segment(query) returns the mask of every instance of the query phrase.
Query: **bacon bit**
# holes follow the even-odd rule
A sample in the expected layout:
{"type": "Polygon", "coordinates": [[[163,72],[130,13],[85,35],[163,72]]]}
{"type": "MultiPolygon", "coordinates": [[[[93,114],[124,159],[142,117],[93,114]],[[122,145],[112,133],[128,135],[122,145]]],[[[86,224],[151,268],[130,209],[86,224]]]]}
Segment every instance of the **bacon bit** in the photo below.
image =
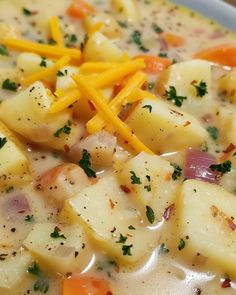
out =
{"type": "Polygon", "coordinates": [[[169,109],[170,111],[180,116],[183,116],[183,114],[175,110],[171,109],[169,109]]]}
{"type": "Polygon", "coordinates": [[[190,125],[192,123],[190,121],[186,121],[183,126],[184,127],[186,127],[190,125]]]}
{"type": "Polygon", "coordinates": [[[21,210],[16,213],[22,214],[25,213],[25,210],[21,210]]]}
{"type": "Polygon", "coordinates": [[[93,105],[93,101],[92,103],[89,99],[88,102],[88,104],[91,110],[92,111],[96,111],[96,108],[94,104],[93,105]]]}
{"type": "Polygon", "coordinates": [[[173,178],[172,177],[173,172],[168,172],[170,173],[167,173],[164,179],[167,181],[169,181],[173,178]]]}
{"type": "Polygon", "coordinates": [[[231,280],[228,278],[227,278],[222,282],[221,287],[222,288],[230,288],[231,286],[231,280]]]}
{"type": "Polygon", "coordinates": [[[128,187],[124,185],[120,185],[121,190],[127,194],[131,193],[131,191],[128,187]]]}
{"type": "Polygon", "coordinates": [[[174,209],[175,209],[175,204],[173,204],[171,205],[165,209],[164,213],[163,214],[163,218],[167,221],[169,221],[174,209]]]}
{"type": "Polygon", "coordinates": [[[223,152],[226,153],[230,153],[231,152],[236,148],[234,144],[231,143],[223,152]]]}
{"type": "Polygon", "coordinates": [[[211,114],[207,114],[205,115],[200,119],[204,122],[207,123],[209,123],[213,121],[213,118],[211,114]]]}
{"type": "Polygon", "coordinates": [[[64,148],[65,152],[68,153],[69,153],[70,149],[68,145],[66,144],[65,143],[64,148]]]}
{"type": "Polygon", "coordinates": [[[114,294],[110,291],[109,291],[105,294],[108,295],[112,295],[114,294]]]}
{"type": "Polygon", "coordinates": [[[211,207],[212,215],[213,217],[217,217],[218,215],[227,222],[228,225],[233,232],[236,228],[236,225],[231,218],[228,217],[224,212],[220,210],[214,205],[212,206],[211,207]]]}
{"type": "Polygon", "coordinates": [[[115,205],[111,199],[109,199],[109,201],[111,209],[112,209],[116,206],[115,205]]]}
{"type": "Polygon", "coordinates": [[[230,92],[230,96],[234,96],[236,91],[236,89],[234,89],[230,92]]]}

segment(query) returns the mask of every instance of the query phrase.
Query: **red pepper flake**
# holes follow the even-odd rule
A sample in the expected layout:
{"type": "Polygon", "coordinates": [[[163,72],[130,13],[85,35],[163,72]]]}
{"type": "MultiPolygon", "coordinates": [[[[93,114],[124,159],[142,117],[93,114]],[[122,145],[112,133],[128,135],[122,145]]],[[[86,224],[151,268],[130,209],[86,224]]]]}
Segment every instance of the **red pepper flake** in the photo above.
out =
{"type": "Polygon", "coordinates": [[[109,200],[111,209],[113,209],[115,206],[114,202],[110,199],[109,200]]]}
{"type": "Polygon", "coordinates": [[[108,295],[112,295],[114,294],[110,291],[109,291],[105,294],[108,295]]]}
{"type": "Polygon", "coordinates": [[[66,144],[65,143],[64,148],[65,152],[68,153],[69,153],[70,149],[68,145],[66,144]]]}
{"type": "Polygon", "coordinates": [[[236,224],[231,220],[233,219],[227,218],[227,220],[228,224],[232,231],[234,231],[236,228],[236,224]]]}
{"type": "Polygon", "coordinates": [[[131,191],[128,187],[124,185],[120,185],[121,190],[127,194],[131,193],[131,191]]]}
{"type": "Polygon", "coordinates": [[[173,211],[175,208],[175,204],[170,205],[167,209],[166,207],[164,214],[163,212],[163,217],[166,221],[170,220],[171,214],[172,216],[173,211]]]}
{"type": "Polygon", "coordinates": [[[231,152],[236,148],[234,144],[231,143],[223,152],[226,153],[230,153],[231,152]]]}
{"type": "Polygon", "coordinates": [[[183,126],[184,127],[186,127],[190,125],[192,123],[190,121],[186,121],[183,126]]]}
{"type": "Polygon", "coordinates": [[[211,209],[212,213],[212,216],[215,217],[219,216],[226,221],[228,225],[232,231],[236,230],[236,225],[231,218],[228,217],[224,212],[220,210],[214,205],[212,205],[210,209],[211,209]]]}
{"type": "Polygon", "coordinates": [[[221,288],[230,288],[231,286],[231,280],[228,278],[224,279],[224,280],[221,285],[221,288]]]}
{"type": "Polygon", "coordinates": [[[204,122],[207,123],[209,123],[213,121],[213,118],[211,114],[207,114],[205,115],[200,119],[204,122]]]}
{"type": "Polygon", "coordinates": [[[91,110],[92,111],[96,111],[96,108],[94,104],[93,105],[93,101],[92,103],[89,99],[88,102],[89,106],[91,110]]]}
{"type": "Polygon", "coordinates": [[[16,213],[22,214],[25,213],[25,210],[21,210],[16,213]]]}

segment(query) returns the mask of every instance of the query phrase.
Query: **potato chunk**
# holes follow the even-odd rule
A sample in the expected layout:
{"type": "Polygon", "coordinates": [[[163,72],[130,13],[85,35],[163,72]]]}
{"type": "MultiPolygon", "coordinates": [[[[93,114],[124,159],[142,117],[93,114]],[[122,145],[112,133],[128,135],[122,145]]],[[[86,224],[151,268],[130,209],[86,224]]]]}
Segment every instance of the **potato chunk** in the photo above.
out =
{"type": "Polygon", "coordinates": [[[83,53],[84,59],[86,61],[100,61],[119,62],[124,61],[125,57],[124,53],[114,42],[110,40],[101,33],[99,32],[95,32],[89,39],[86,43],[83,53]]]}
{"type": "Polygon", "coordinates": [[[16,185],[30,181],[31,179],[29,167],[29,162],[27,157],[20,143],[15,136],[4,124],[0,122],[0,135],[1,143],[6,142],[0,149],[0,187],[3,188],[16,185]]]}
{"type": "Polygon", "coordinates": [[[184,112],[170,104],[158,99],[156,100],[145,99],[138,104],[138,105],[128,118],[126,122],[143,143],[146,145],[156,153],[161,152],[161,153],[179,150],[189,147],[196,147],[201,145],[205,141],[208,136],[206,131],[194,117],[184,112]]]}
{"type": "Polygon", "coordinates": [[[50,114],[49,111],[53,98],[49,90],[45,88],[41,82],[35,82],[31,86],[15,95],[15,96],[3,102],[0,107],[0,117],[8,126],[10,128],[30,140],[56,149],[64,149],[65,143],[69,146],[75,143],[79,137],[79,127],[74,123],[72,123],[72,115],[70,110],[65,110],[57,114],[50,114]],[[55,136],[55,132],[67,125],[66,131],[61,130],[57,137],[55,136]]]}
{"type": "Polygon", "coordinates": [[[107,251],[109,255],[113,256],[114,258],[122,263],[135,263],[150,253],[152,249],[156,246],[158,234],[157,233],[146,228],[141,224],[141,220],[137,211],[125,193],[120,189],[119,184],[114,176],[110,176],[99,180],[96,184],[95,184],[83,190],[78,196],[67,201],[62,213],[62,218],[68,218],[72,222],[76,223],[78,222],[85,226],[87,233],[92,237],[96,244],[101,246],[103,250],[107,251]],[[119,242],[120,238],[120,234],[127,238],[125,242],[119,242]],[[135,230],[128,227],[133,226],[135,230]]]}
{"type": "Polygon", "coordinates": [[[186,180],[182,187],[178,204],[178,210],[180,226],[180,233],[182,237],[189,236],[184,249],[186,257],[195,255],[199,253],[207,258],[208,264],[217,267],[220,271],[228,274],[228,275],[236,277],[236,267],[234,261],[236,261],[236,249],[235,245],[236,241],[236,234],[235,230],[236,226],[234,222],[236,215],[236,201],[235,196],[229,193],[219,186],[196,180],[186,180]]]}
{"type": "Polygon", "coordinates": [[[236,107],[235,109],[232,105],[230,108],[226,107],[220,106],[217,111],[216,122],[218,123],[217,125],[220,130],[221,134],[225,141],[229,144],[233,143],[236,147],[236,132],[235,134],[236,126],[236,107]]]}
{"type": "Polygon", "coordinates": [[[128,21],[133,22],[137,22],[139,18],[139,12],[136,0],[112,0],[112,3],[115,10],[123,15],[128,21]]]}
{"type": "Polygon", "coordinates": [[[231,102],[236,103],[236,70],[233,70],[231,71],[222,77],[219,81],[219,89],[222,93],[226,94],[226,96],[231,102]]]}
{"type": "Polygon", "coordinates": [[[58,72],[57,76],[56,85],[56,89],[59,90],[63,90],[65,91],[70,89],[76,86],[76,85],[73,79],[72,80],[72,76],[79,73],[79,72],[78,68],[71,66],[65,66],[58,72]]]}
{"type": "Polygon", "coordinates": [[[27,269],[32,260],[32,256],[26,251],[22,251],[18,253],[17,252],[16,256],[12,256],[4,260],[0,261],[0,290],[1,294],[5,291],[13,292],[13,293],[10,294],[14,294],[14,290],[15,286],[19,283],[23,281],[27,275],[27,269]]]}
{"type": "Polygon", "coordinates": [[[155,222],[161,221],[164,212],[166,208],[173,204],[175,197],[177,186],[176,182],[172,180],[172,176],[174,169],[169,162],[163,159],[158,156],[153,155],[149,155],[145,153],[142,153],[125,163],[119,175],[120,184],[131,190],[133,199],[142,214],[143,219],[148,222],[146,215],[146,205],[152,208],[154,212],[155,216],[155,222]],[[132,183],[132,172],[140,179],[141,184],[132,183]]]}
{"type": "Polygon", "coordinates": [[[82,271],[88,264],[92,256],[92,251],[90,247],[86,237],[81,227],[77,226],[64,226],[51,223],[47,223],[43,224],[35,224],[32,230],[26,239],[23,243],[24,245],[43,265],[48,267],[52,270],[64,274],[67,272],[78,271],[82,271]],[[56,237],[50,237],[57,231],[56,237]]]}
{"type": "Polygon", "coordinates": [[[184,96],[188,98],[182,102],[182,109],[198,117],[210,112],[211,113],[214,102],[211,95],[212,72],[210,63],[206,61],[200,60],[192,60],[171,65],[165,72],[163,72],[157,82],[157,91],[163,98],[167,89],[168,91],[170,86],[174,86],[176,90],[178,96],[184,96]],[[193,85],[198,85],[201,81],[206,83],[207,91],[202,97],[198,96],[198,93],[193,85]]]}

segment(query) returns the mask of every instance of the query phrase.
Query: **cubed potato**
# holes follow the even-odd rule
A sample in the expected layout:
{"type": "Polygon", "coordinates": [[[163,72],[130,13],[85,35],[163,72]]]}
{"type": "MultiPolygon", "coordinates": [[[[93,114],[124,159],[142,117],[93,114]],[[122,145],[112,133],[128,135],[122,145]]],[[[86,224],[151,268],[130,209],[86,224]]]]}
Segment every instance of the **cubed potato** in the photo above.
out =
{"type": "Polygon", "coordinates": [[[236,200],[235,196],[226,191],[220,186],[211,184],[197,180],[187,180],[183,184],[179,198],[177,209],[179,221],[179,233],[182,238],[188,236],[189,238],[186,242],[186,247],[182,250],[187,257],[192,257],[199,253],[207,258],[207,262],[208,266],[213,266],[218,268],[222,273],[226,273],[230,276],[236,277],[236,267],[234,261],[236,261],[236,250],[235,246],[236,240],[235,224],[236,212],[236,200]]]}
{"type": "Polygon", "coordinates": [[[159,99],[155,100],[145,99],[139,103],[135,109],[127,119],[126,122],[142,142],[151,149],[154,153],[162,153],[184,149],[188,147],[198,147],[207,139],[208,135],[206,131],[194,117],[172,105],[159,99]],[[148,110],[145,106],[149,106],[148,110]],[[150,113],[150,107],[152,108],[150,113]]]}
{"type": "Polygon", "coordinates": [[[65,226],[59,225],[52,223],[38,223],[37,225],[36,223],[26,239],[23,243],[24,245],[34,257],[39,260],[40,263],[51,270],[57,272],[64,274],[68,272],[78,271],[82,271],[88,264],[92,257],[92,250],[86,237],[81,227],[77,225],[75,226],[65,226]],[[60,237],[54,238],[50,235],[55,232],[55,228],[59,229],[58,235],[61,236],[62,235],[66,238],[60,237]]]}
{"type": "Polygon", "coordinates": [[[15,95],[15,96],[2,102],[0,106],[0,117],[8,127],[30,140],[56,149],[63,150],[66,143],[69,146],[73,145],[78,139],[81,136],[79,126],[73,123],[71,110],[68,109],[56,114],[51,114],[48,112],[53,101],[53,98],[49,90],[45,88],[41,82],[35,82],[31,86],[15,95]],[[62,131],[59,136],[55,136],[55,133],[60,129],[64,127],[65,125],[71,129],[66,133],[62,131]]]}
{"type": "Polygon", "coordinates": [[[16,69],[6,68],[0,68],[0,87],[1,87],[3,82],[7,79],[8,79],[12,82],[19,83],[20,81],[20,75],[21,75],[20,71],[16,69]]]}
{"type": "Polygon", "coordinates": [[[18,185],[27,182],[31,180],[29,165],[29,162],[26,154],[23,149],[20,142],[19,142],[14,134],[0,121],[0,138],[2,143],[5,137],[6,143],[0,148],[0,187],[5,188],[11,186],[18,185]]]}
{"type": "Polygon", "coordinates": [[[192,60],[184,62],[177,63],[170,66],[167,70],[162,73],[157,82],[157,93],[164,98],[166,90],[168,91],[170,86],[174,86],[178,95],[188,97],[183,102],[181,109],[188,112],[193,115],[199,117],[207,113],[212,113],[214,105],[214,101],[212,98],[211,90],[212,78],[212,74],[211,65],[208,61],[198,60],[192,60]],[[197,86],[201,81],[206,82],[207,88],[207,93],[202,97],[197,96],[197,92],[194,86],[192,84],[194,80],[197,86]]]}
{"type": "Polygon", "coordinates": [[[236,107],[235,109],[232,105],[230,108],[222,106],[220,106],[217,111],[216,113],[217,115],[215,116],[217,124],[217,128],[218,127],[223,138],[228,144],[232,143],[233,144],[236,146],[236,132],[235,134],[236,126],[236,107]]]}
{"type": "Polygon", "coordinates": [[[100,12],[100,13],[89,14],[84,20],[84,26],[87,32],[91,31],[97,24],[103,24],[103,26],[100,31],[106,36],[109,38],[115,38],[120,37],[121,33],[120,27],[113,17],[109,14],[100,12]]]}
{"type": "MultiPolygon", "coordinates": [[[[39,55],[34,53],[24,52],[23,51],[17,58],[17,62],[16,60],[18,70],[20,71],[22,76],[25,77],[26,77],[44,69],[46,68],[39,65],[42,61],[42,57],[39,55]]],[[[53,66],[54,64],[55,63],[48,59],[45,60],[46,64],[46,67],[49,68],[53,66]]]]}
{"type": "Polygon", "coordinates": [[[127,21],[133,22],[137,22],[139,19],[139,12],[136,0],[112,0],[112,4],[115,10],[126,18],[127,21]]]}
{"type": "Polygon", "coordinates": [[[126,57],[125,53],[111,40],[109,39],[101,33],[99,32],[95,32],[89,39],[86,44],[83,52],[83,56],[85,61],[100,61],[119,62],[124,61],[126,57]]]}
{"type": "Polygon", "coordinates": [[[226,96],[231,102],[236,103],[236,70],[233,70],[231,71],[220,78],[219,83],[219,91],[226,95],[226,96]]]}
{"type": "Polygon", "coordinates": [[[32,260],[32,256],[27,251],[23,250],[19,252],[14,256],[10,254],[7,256],[5,260],[1,259],[0,264],[0,290],[1,294],[6,291],[13,292],[8,294],[15,294],[14,291],[17,284],[21,282],[26,278],[27,274],[27,270],[32,260]]]}
{"type": "Polygon", "coordinates": [[[99,246],[111,256],[115,259],[124,264],[135,263],[139,261],[146,256],[150,254],[151,250],[157,245],[159,233],[150,230],[141,223],[141,219],[138,212],[131,202],[128,197],[120,188],[117,179],[113,175],[99,180],[96,184],[84,189],[78,196],[67,201],[61,215],[61,219],[68,219],[73,223],[80,223],[84,225],[87,232],[92,238],[97,246],[99,246]],[[124,244],[118,242],[121,234],[127,238],[124,244]],[[128,249],[130,245],[130,255],[124,251],[128,249]],[[136,229],[134,230],[128,228],[132,225],[136,229]]]}
{"type": "Polygon", "coordinates": [[[1,42],[6,38],[15,38],[19,37],[20,33],[19,29],[12,25],[6,23],[2,21],[0,21],[0,42],[1,42]]]}
{"type": "Polygon", "coordinates": [[[163,213],[164,213],[166,208],[167,208],[175,202],[176,191],[178,187],[178,183],[172,179],[172,175],[174,171],[174,169],[169,162],[155,155],[151,155],[144,153],[140,153],[139,155],[133,158],[126,163],[124,165],[118,177],[121,184],[131,190],[132,196],[135,204],[136,204],[140,211],[144,220],[148,223],[146,215],[146,205],[152,208],[154,212],[155,216],[155,223],[162,220],[163,213]],[[141,183],[139,184],[132,183],[132,176],[131,172],[134,172],[137,177],[139,178],[141,183]]]}
{"type": "Polygon", "coordinates": [[[57,76],[56,85],[56,89],[59,90],[63,90],[65,91],[70,89],[76,86],[76,85],[73,79],[72,80],[72,76],[78,74],[79,72],[78,68],[71,66],[65,66],[58,72],[57,76]]]}

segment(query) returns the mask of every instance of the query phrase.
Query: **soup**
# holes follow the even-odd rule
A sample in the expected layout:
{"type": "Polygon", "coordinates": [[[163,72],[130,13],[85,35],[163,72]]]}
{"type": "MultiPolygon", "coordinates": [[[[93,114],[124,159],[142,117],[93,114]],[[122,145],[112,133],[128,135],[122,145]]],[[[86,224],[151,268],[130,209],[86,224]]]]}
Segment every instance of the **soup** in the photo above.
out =
{"type": "Polygon", "coordinates": [[[235,294],[235,270],[236,214],[236,140],[235,136],[236,116],[236,71],[236,37],[232,32],[190,10],[166,1],[154,0],[95,0],[87,2],[80,0],[42,1],[32,0],[0,0],[0,191],[0,295],[48,294],[52,295],[97,294],[115,295],[148,294],[235,294]]]}

